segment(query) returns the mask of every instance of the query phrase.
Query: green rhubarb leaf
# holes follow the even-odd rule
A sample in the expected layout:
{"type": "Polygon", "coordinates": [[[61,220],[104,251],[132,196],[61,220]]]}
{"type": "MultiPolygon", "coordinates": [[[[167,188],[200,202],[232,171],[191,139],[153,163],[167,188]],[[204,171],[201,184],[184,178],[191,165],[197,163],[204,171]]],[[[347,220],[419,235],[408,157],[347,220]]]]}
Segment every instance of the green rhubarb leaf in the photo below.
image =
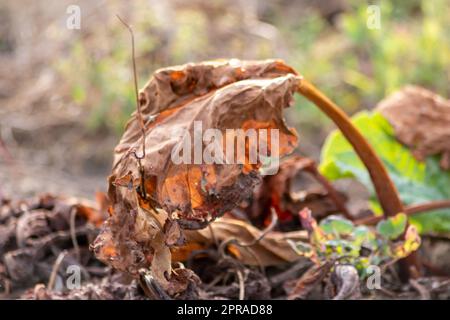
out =
{"type": "MultiPolygon", "coordinates": [[[[353,117],[353,122],[374,148],[386,166],[390,176],[397,188],[403,202],[407,205],[423,203],[439,200],[450,199],[450,171],[441,170],[438,159],[434,157],[429,157],[424,161],[419,161],[414,157],[409,149],[397,141],[392,127],[384,117],[379,112],[361,112],[353,117]]],[[[351,146],[339,131],[334,131],[328,137],[322,150],[320,170],[324,176],[331,180],[346,178],[356,178],[370,190],[373,201],[375,197],[374,189],[367,171],[353,150],[351,146]]],[[[410,220],[418,229],[421,233],[432,232],[450,232],[450,209],[440,209],[427,214],[419,214],[412,216],[410,220]]]]}

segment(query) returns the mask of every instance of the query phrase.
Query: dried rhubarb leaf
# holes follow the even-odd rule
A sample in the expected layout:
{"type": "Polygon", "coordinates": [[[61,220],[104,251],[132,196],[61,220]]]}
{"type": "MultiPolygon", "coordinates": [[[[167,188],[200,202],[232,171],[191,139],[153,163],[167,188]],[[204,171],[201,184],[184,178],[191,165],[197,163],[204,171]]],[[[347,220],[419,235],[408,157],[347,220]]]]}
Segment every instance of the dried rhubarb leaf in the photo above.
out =
{"type": "Polygon", "coordinates": [[[167,220],[164,226],[164,228],[165,244],[170,247],[176,245],[182,245],[185,241],[182,231],[178,222],[173,220],[167,220]]]}
{"type": "MultiPolygon", "coordinates": [[[[186,149],[178,149],[188,135],[192,138],[199,134],[199,123],[203,132],[208,129],[219,129],[224,138],[221,145],[227,151],[226,129],[243,129],[267,130],[268,156],[282,156],[292,151],[297,143],[296,130],[287,127],[282,116],[282,110],[290,105],[299,80],[294,70],[280,61],[243,61],[233,60],[191,64],[161,69],[156,72],[139,94],[139,101],[145,125],[145,135],[142,134],[138,113],[134,113],[127,125],[123,136],[116,148],[112,173],[109,179],[108,197],[111,204],[109,210],[110,216],[92,246],[98,258],[111,266],[137,277],[141,268],[150,268],[151,275],[165,291],[175,287],[184,287],[171,268],[172,257],[170,249],[183,241],[182,229],[199,229],[236,206],[251,195],[253,188],[260,180],[261,158],[257,163],[249,162],[250,151],[247,143],[241,164],[236,164],[237,156],[228,164],[209,164],[196,160],[194,152],[198,146],[204,154],[210,144],[200,139],[200,147],[195,139],[190,139],[186,149]],[[271,135],[273,129],[279,130],[279,148],[271,150],[271,135]],[[179,155],[181,159],[191,156],[190,163],[173,161],[172,153],[179,155]],[[143,144],[145,144],[145,157],[139,159],[143,152],[143,144]]],[[[286,260],[298,258],[286,243],[285,249],[274,252],[266,248],[274,245],[275,249],[282,236],[260,242],[267,252],[265,260],[286,260]]],[[[256,231],[251,229],[247,237],[252,237],[256,231]]],[[[235,230],[233,236],[238,236],[242,229],[235,230]]]]}
{"type": "MultiPolygon", "coordinates": [[[[167,216],[164,212],[156,212],[144,210],[138,205],[139,201],[135,191],[127,188],[122,190],[122,192],[116,192],[116,186],[110,184],[109,192],[111,205],[110,210],[110,216],[103,225],[100,233],[91,246],[97,258],[117,269],[131,274],[137,276],[140,268],[146,268],[151,265],[154,252],[161,244],[155,243],[154,239],[164,242],[164,238],[162,232],[167,216]]],[[[165,277],[160,280],[164,281],[165,277]]]]}
{"type": "Polygon", "coordinates": [[[167,293],[172,296],[174,296],[178,299],[182,299],[189,300],[198,299],[198,295],[197,288],[201,281],[198,277],[192,270],[184,268],[178,268],[173,271],[173,276],[167,289],[167,293]]]}
{"type": "MultiPolygon", "coordinates": [[[[230,242],[228,249],[232,255],[238,260],[247,265],[254,265],[271,266],[299,260],[299,257],[288,242],[308,241],[307,235],[305,231],[288,232],[285,233],[272,231],[265,235],[262,239],[253,245],[248,247],[243,247],[230,242]]],[[[262,231],[245,222],[235,219],[223,217],[210,224],[210,228],[206,228],[201,230],[189,230],[185,231],[187,242],[187,246],[194,250],[198,248],[195,244],[199,244],[200,248],[212,245],[216,241],[220,243],[234,239],[241,243],[251,243],[260,237],[262,231]]],[[[183,246],[179,248],[183,251],[183,246]]]]}
{"type": "Polygon", "coordinates": [[[420,87],[414,86],[407,86],[379,103],[377,109],[389,122],[393,126],[395,133],[397,139],[412,149],[413,154],[422,162],[427,156],[434,155],[441,155],[440,166],[446,170],[450,169],[450,101],[430,91],[420,87]]]}
{"type": "Polygon", "coordinates": [[[169,280],[171,273],[171,254],[170,249],[165,243],[164,238],[164,234],[162,233],[158,233],[151,243],[153,249],[153,253],[151,266],[151,270],[152,274],[157,280],[160,285],[166,290],[169,286],[169,280]]]}
{"type": "MultiPolygon", "coordinates": [[[[184,138],[187,131],[192,138],[197,132],[196,122],[201,123],[202,132],[208,129],[217,129],[221,131],[225,140],[225,129],[243,129],[268,130],[268,137],[272,129],[279,129],[279,152],[281,156],[292,151],[298,141],[295,130],[287,127],[282,116],[282,110],[290,105],[299,79],[292,68],[277,60],[257,61],[246,61],[232,60],[190,64],[158,70],[140,93],[140,101],[143,116],[146,120],[145,157],[142,161],[146,199],[152,205],[163,209],[170,214],[176,212],[174,219],[179,220],[181,226],[188,229],[204,227],[210,220],[236,207],[237,203],[250,196],[253,188],[259,180],[258,170],[262,163],[251,164],[247,161],[243,164],[195,164],[193,140],[186,156],[192,156],[189,163],[174,164],[170,155],[184,138]]],[[[142,151],[142,136],[136,112],[127,125],[124,135],[116,148],[111,183],[116,186],[115,191],[121,193],[131,189],[136,190],[140,185],[139,181],[141,174],[135,154],[142,151]]],[[[208,144],[204,142],[200,149],[204,151],[208,144]]],[[[184,152],[180,151],[180,155],[185,156],[184,152]]],[[[125,202],[131,201],[123,197],[125,202]]]]}

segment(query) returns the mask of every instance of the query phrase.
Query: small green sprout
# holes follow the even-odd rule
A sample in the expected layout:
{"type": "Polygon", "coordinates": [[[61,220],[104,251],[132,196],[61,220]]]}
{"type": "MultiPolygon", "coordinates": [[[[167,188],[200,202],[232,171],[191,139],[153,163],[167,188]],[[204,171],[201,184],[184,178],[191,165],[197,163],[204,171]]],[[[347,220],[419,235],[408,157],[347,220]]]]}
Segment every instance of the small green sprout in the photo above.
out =
{"type": "Polygon", "coordinates": [[[301,242],[290,242],[295,251],[300,255],[308,258],[317,264],[322,264],[327,261],[335,261],[340,264],[353,264],[358,271],[361,277],[366,276],[366,270],[371,265],[382,266],[407,256],[419,248],[421,240],[415,227],[407,224],[407,217],[403,212],[382,221],[374,228],[363,225],[355,226],[352,221],[338,216],[330,216],[322,220],[319,224],[311,215],[311,211],[305,207],[299,214],[303,226],[309,233],[309,243],[301,242]]]}

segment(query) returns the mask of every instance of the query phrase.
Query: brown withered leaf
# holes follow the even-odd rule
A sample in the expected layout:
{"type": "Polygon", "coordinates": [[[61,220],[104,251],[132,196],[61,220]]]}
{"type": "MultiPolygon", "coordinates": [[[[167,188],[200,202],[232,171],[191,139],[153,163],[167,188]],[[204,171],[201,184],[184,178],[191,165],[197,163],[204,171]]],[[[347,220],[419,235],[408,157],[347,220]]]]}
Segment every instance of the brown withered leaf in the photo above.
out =
{"type": "MultiPolygon", "coordinates": [[[[318,180],[316,176],[312,173],[311,168],[315,165],[313,160],[296,154],[282,160],[279,170],[275,175],[264,176],[261,184],[254,189],[254,194],[250,205],[245,209],[251,219],[258,224],[264,221],[270,214],[270,208],[274,208],[280,221],[280,226],[283,227],[285,223],[298,223],[297,215],[299,211],[306,207],[310,208],[316,218],[320,218],[330,214],[341,212],[329,195],[326,189],[318,180]]],[[[346,199],[344,194],[338,194],[343,203],[346,199]]]]}
{"type": "Polygon", "coordinates": [[[394,128],[396,136],[398,140],[412,149],[413,153],[419,160],[424,160],[426,156],[440,154],[441,156],[441,167],[446,170],[450,169],[450,101],[426,89],[415,86],[408,86],[403,89],[395,93],[379,103],[377,109],[389,122],[394,128]]]}
{"type": "MultiPolygon", "coordinates": [[[[131,274],[137,276],[140,268],[148,268],[152,263],[154,252],[161,248],[159,241],[152,241],[157,238],[164,243],[163,228],[167,216],[164,212],[158,213],[141,209],[135,191],[127,188],[123,189],[123,193],[114,190],[121,187],[110,184],[109,195],[111,206],[109,210],[110,216],[103,225],[100,233],[91,246],[97,258],[117,269],[131,274]]],[[[162,282],[166,279],[165,278],[157,279],[162,282]]],[[[170,270],[164,270],[170,272],[170,270]]]]}
{"type": "Polygon", "coordinates": [[[183,268],[176,268],[173,273],[173,278],[167,291],[168,295],[174,296],[178,299],[193,299],[198,298],[198,293],[195,292],[199,283],[201,282],[197,275],[193,271],[189,269],[183,268]],[[188,291],[189,287],[191,287],[191,292],[188,291]]]}
{"type": "MultiPolygon", "coordinates": [[[[184,130],[194,137],[194,121],[200,121],[203,132],[208,129],[219,129],[225,134],[225,129],[280,129],[280,156],[292,151],[298,141],[295,130],[287,127],[282,116],[282,110],[291,104],[292,97],[299,80],[293,69],[279,61],[247,61],[231,60],[199,63],[161,69],[156,72],[140,93],[140,100],[143,116],[146,120],[146,156],[142,159],[146,193],[155,205],[170,213],[177,212],[175,219],[180,220],[181,227],[190,229],[204,226],[207,221],[223,214],[250,195],[253,188],[259,179],[257,171],[258,165],[218,164],[175,164],[171,159],[171,153],[174,147],[183,137],[176,133],[184,130]]],[[[115,149],[115,156],[111,183],[125,187],[115,188],[116,192],[122,192],[131,185],[136,188],[139,184],[140,172],[138,162],[133,152],[141,153],[142,137],[136,112],[127,125],[124,135],[115,149]]],[[[193,153],[193,142],[190,149],[193,153]]]]}
{"type": "MultiPolygon", "coordinates": [[[[281,232],[270,231],[260,240],[253,245],[248,247],[243,247],[230,242],[228,249],[235,258],[244,264],[249,265],[271,266],[299,260],[300,258],[292,248],[287,240],[298,241],[307,241],[307,235],[305,231],[296,231],[283,233],[281,232]]],[[[205,247],[212,245],[216,241],[220,243],[233,239],[235,239],[242,243],[251,243],[261,236],[262,231],[243,221],[224,217],[210,224],[210,228],[206,228],[201,230],[189,230],[185,231],[188,247],[195,243],[205,247]]],[[[183,246],[179,248],[183,251],[183,246]]],[[[196,249],[196,247],[191,248],[196,249]]]]}
{"type": "Polygon", "coordinates": [[[185,242],[184,235],[177,221],[171,220],[166,220],[164,226],[165,244],[168,246],[181,245],[185,242]]]}
{"type": "MultiPolygon", "coordinates": [[[[266,129],[269,136],[272,129],[279,129],[279,156],[291,153],[297,142],[296,130],[286,127],[281,111],[291,104],[293,95],[300,79],[292,68],[277,60],[257,61],[230,60],[198,63],[161,69],[156,72],[139,94],[141,109],[145,124],[145,142],[141,130],[138,112],[132,115],[121,140],[115,149],[114,165],[109,180],[108,196],[111,203],[110,216],[92,247],[98,258],[116,268],[137,276],[139,269],[152,266],[153,276],[164,289],[169,289],[171,279],[170,252],[167,246],[178,241],[176,234],[178,225],[181,229],[198,229],[237,206],[243,200],[250,196],[254,187],[260,180],[259,170],[261,163],[251,164],[247,161],[243,164],[175,164],[170,157],[173,149],[183,139],[182,130],[194,136],[194,122],[201,122],[203,132],[208,129],[217,129],[224,133],[226,129],[266,129]],[[174,227],[163,227],[168,220],[178,222],[174,227]],[[143,142],[146,150],[144,158],[139,161],[138,157],[143,153],[143,142]],[[164,234],[169,231],[173,233],[168,236],[164,234]]],[[[193,159],[194,142],[189,151],[193,159]]]]}
{"type": "Polygon", "coordinates": [[[289,301],[290,300],[305,299],[315,287],[321,283],[330,271],[333,264],[330,260],[321,265],[314,265],[304,273],[298,281],[290,292],[288,296],[289,301]]]}

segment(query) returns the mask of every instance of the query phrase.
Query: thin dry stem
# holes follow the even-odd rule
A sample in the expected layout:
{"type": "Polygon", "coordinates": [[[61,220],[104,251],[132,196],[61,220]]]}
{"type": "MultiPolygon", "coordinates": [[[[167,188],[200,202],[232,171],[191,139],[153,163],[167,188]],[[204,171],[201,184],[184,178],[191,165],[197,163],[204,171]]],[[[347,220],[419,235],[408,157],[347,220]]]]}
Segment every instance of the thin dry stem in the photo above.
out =
{"type": "Polygon", "coordinates": [[[132,60],[134,80],[134,84],[136,104],[137,112],[142,134],[142,155],[138,156],[135,152],[134,154],[138,162],[141,179],[141,189],[142,197],[146,200],[146,195],[144,175],[144,170],[142,165],[141,160],[145,158],[146,152],[145,146],[146,136],[145,123],[143,117],[139,100],[138,85],[136,66],[135,51],[135,46],[134,33],[132,27],[125,22],[119,15],[116,15],[119,20],[129,31],[131,36],[132,54],[132,60]]]}
{"type": "Polygon", "coordinates": [[[76,233],[76,221],[77,209],[74,205],[74,207],[72,207],[70,215],[70,232],[71,238],[76,255],[77,260],[80,261],[81,255],[76,233]]]}
{"type": "Polygon", "coordinates": [[[244,300],[245,296],[245,285],[244,276],[241,270],[237,270],[236,272],[238,277],[239,283],[239,299],[240,301],[244,300]]]}
{"type": "Polygon", "coordinates": [[[63,261],[67,254],[67,251],[62,251],[58,256],[54,263],[50,277],[47,286],[48,290],[53,290],[56,281],[56,277],[58,273],[60,267],[63,261]]]}
{"type": "Polygon", "coordinates": [[[222,242],[219,248],[219,252],[224,252],[224,251],[227,246],[227,245],[232,243],[240,247],[250,247],[255,245],[261,241],[268,233],[272,231],[278,222],[278,217],[274,209],[272,207],[271,209],[271,222],[269,226],[261,232],[259,236],[251,241],[246,243],[238,241],[236,238],[231,238],[222,242]]]}

